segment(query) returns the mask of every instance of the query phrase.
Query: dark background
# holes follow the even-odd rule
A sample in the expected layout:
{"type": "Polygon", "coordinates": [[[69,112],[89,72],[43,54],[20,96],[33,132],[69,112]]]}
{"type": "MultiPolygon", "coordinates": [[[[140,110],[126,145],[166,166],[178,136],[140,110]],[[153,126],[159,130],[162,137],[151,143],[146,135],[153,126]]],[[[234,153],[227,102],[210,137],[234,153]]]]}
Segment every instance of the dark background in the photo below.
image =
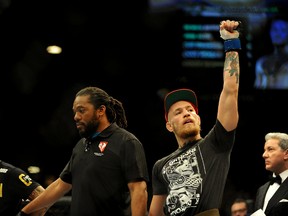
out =
{"type": "MultiPolygon", "coordinates": [[[[1,99],[1,110],[0,115],[2,126],[1,159],[25,169],[30,165],[41,166],[41,174],[37,178],[42,182],[47,174],[58,175],[69,159],[72,149],[79,137],[73,120],[72,105],[75,93],[82,87],[90,85],[101,87],[115,98],[123,102],[128,121],[128,129],[136,135],[142,142],[146,151],[149,169],[152,169],[154,162],[177,148],[176,139],[166,130],[163,109],[163,93],[178,87],[189,87],[197,92],[199,103],[199,111],[202,121],[202,137],[208,132],[215,122],[218,98],[222,87],[222,69],[191,71],[181,68],[178,29],[181,21],[178,9],[162,13],[150,13],[149,4],[146,0],[128,1],[58,1],[54,0],[26,1],[0,0],[0,11],[1,99]],[[46,54],[46,46],[55,43],[62,45],[64,51],[60,56],[46,54]]],[[[264,162],[262,158],[265,133],[275,131],[287,132],[287,90],[253,90],[254,73],[248,67],[244,57],[241,57],[241,71],[239,101],[240,120],[235,143],[231,158],[231,165],[224,199],[224,203],[229,203],[233,197],[240,195],[253,199],[257,188],[266,181],[268,173],[264,170],[264,162]]]]}

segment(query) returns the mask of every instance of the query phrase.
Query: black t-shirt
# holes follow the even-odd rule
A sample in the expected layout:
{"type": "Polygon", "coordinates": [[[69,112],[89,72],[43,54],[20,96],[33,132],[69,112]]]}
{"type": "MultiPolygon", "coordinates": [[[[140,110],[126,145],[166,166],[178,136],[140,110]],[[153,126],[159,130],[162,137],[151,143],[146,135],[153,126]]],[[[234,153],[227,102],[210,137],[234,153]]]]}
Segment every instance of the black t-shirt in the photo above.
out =
{"type": "Polygon", "coordinates": [[[21,209],[26,202],[33,190],[37,188],[40,184],[31,179],[28,174],[21,169],[14,166],[8,163],[6,163],[0,160],[0,216],[15,216],[21,209]]]}
{"type": "Polygon", "coordinates": [[[94,215],[109,216],[113,215],[118,216],[127,215],[131,215],[130,204],[130,195],[127,183],[135,181],[142,180],[149,181],[148,171],[143,147],[139,140],[132,134],[126,130],[119,127],[114,123],[99,134],[98,136],[91,140],[81,139],[74,148],[70,160],[59,177],[66,182],[72,184],[72,193],[71,216],[89,216],[94,215]]]}
{"type": "Polygon", "coordinates": [[[195,215],[196,213],[215,208],[220,208],[225,185],[230,164],[230,158],[235,136],[235,131],[227,132],[220,123],[218,120],[215,125],[208,134],[204,138],[194,142],[186,144],[183,148],[178,149],[169,155],[157,161],[154,165],[152,173],[153,195],[167,195],[166,202],[164,208],[164,212],[168,215],[174,216],[179,215],[195,215]]]}

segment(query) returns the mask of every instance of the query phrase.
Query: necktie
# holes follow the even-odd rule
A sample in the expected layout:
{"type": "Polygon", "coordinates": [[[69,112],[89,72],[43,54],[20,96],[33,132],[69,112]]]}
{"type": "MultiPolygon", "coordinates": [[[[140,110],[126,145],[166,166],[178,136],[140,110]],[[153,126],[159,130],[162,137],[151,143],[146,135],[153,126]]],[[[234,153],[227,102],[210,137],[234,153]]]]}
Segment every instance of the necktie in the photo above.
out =
{"type": "Polygon", "coordinates": [[[281,179],[281,178],[278,174],[276,177],[272,176],[269,177],[270,181],[270,185],[275,184],[273,183],[278,183],[280,185],[282,180],[281,179]]]}

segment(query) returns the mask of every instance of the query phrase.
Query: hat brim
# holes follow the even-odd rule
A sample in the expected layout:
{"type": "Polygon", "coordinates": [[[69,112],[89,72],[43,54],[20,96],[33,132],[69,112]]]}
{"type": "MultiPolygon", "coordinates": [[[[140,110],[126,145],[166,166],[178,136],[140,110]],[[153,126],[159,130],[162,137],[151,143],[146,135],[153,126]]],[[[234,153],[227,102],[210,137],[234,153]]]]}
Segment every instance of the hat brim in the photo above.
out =
{"type": "Polygon", "coordinates": [[[165,117],[165,118],[167,122],[168,114],[169,110],[171,106],[175,103],[179,101],[187,101],[191,103],[196,111],[197,114],[198,112],[198,106],[197,97],[194,91],[193,91],[189,89],[178,89],[168,93],[165,97],[164,101],[165,117]]]}

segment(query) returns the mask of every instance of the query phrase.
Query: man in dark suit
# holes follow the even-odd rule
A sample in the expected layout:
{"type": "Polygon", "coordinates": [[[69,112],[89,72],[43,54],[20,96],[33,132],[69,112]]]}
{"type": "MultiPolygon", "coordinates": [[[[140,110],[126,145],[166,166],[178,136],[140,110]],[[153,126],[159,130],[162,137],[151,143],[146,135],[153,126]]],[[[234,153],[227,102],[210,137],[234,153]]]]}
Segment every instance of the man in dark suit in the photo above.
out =
{"type": "Polygon", "coordinates": [[[272,172],[273,175],[271,176],[270,180],[260,187],[258,189],[256,196],[254,208],[255,210],[262,209],[266,216],[288,216],[288,152],[288,134],[284,133],[274,132],[266,134],[265,141],[263,157],[265,161],[265,169],[272,172]]]}

